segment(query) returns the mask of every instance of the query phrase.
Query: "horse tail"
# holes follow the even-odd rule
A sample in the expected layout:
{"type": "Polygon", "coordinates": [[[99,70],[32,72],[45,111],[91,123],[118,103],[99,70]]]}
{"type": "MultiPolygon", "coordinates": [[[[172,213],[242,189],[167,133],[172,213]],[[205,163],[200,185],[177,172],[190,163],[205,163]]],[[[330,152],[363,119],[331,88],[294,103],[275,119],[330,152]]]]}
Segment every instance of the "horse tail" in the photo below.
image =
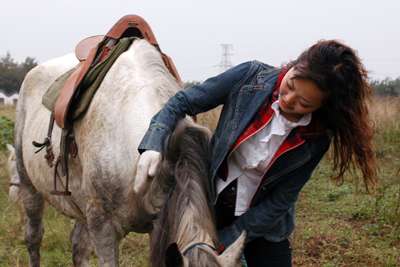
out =
{"type": "Polygon", "coordinates": [[[29,71],[25,77],[22,84],[19,92],[19,96],[16,109],[16,117],[14,131],[14,145],[15,151],[16,169],[16,173],[18,176],[21,184],[26,185],[28,189],[35,191],[27,173],[23,160],[23,137],[24,129],[26,121],[26,109],[27,101],[26,99],[28,94],[27,89],[28,85],[34,84],[34,81],[40,79],[40,71],[37,70],[41,67],[37,66],[29,71]]]}
{"type": "Polygon", "coordinates": [[[9,201],[12,202],[16,203],[18,201],[19,197],[19,186],[20,182],[19,177],[17,173],[16,166],[15,151],[14,147],[10,144],[6,144],[7,148],[9,152],[8,163],[7,161],[8,174],[10,178],[9,189],[9,201]]]}

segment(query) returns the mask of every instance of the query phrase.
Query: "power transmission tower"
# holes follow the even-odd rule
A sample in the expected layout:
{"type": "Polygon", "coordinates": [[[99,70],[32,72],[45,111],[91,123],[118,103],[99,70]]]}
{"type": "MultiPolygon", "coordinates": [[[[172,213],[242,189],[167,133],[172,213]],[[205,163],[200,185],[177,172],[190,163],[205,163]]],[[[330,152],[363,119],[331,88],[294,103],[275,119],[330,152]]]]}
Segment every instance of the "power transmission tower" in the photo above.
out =
{"type": "Polygon", "coordinates": [[[220,69],[221,72],[223,72],[233,66],[233,65],[230,57],[234,54],[231,52],[233,49],[233,45],[231,44],[221,44],[222,48],[222,55],[221,60],[219,65],[217,65],[220,69]]]}

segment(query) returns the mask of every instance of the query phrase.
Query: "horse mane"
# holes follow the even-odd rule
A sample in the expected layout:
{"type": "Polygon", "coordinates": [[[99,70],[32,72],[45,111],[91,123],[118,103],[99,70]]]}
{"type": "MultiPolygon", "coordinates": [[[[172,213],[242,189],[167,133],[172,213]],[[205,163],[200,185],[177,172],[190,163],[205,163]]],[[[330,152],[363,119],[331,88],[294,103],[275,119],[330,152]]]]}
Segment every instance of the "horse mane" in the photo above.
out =
{"type": "MultiPolygon", "coordinates": [[[[183,246],[195,241],[203,241],[210,237],[214,244],[217,240],[212,206],[210,205],[209,188],[209,134],[203,129],[198,126],[180,122],[172,134],[167,141],[156,179],[173,185],[168,198],[160,212],[154,224],[154,228],[152,232],[150,245],[152,266],[165,266],[165,253],[169,245],[175,242],[183,246]]],[[[198,266],[208,266],[213,259],[209,254],[200,249],[192,249],[186,253],[190,263],[194,263],[198,266]]],[[[215,261],[213,266],[217,266],[215,261]]]]}

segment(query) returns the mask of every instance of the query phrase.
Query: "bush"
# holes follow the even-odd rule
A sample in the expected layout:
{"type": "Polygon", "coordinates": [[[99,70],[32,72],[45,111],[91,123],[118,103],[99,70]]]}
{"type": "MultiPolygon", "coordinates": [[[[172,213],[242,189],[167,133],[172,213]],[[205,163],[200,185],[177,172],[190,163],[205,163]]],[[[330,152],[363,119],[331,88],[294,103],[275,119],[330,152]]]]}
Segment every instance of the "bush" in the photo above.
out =
{"type": "Polygon", "coordinates": [[[14,126],[14,122],[7,118],[3,116],[0,116],[0,151],[7,149],[6,148],[6,144],[13,144],[13,136],[14,126]]]}

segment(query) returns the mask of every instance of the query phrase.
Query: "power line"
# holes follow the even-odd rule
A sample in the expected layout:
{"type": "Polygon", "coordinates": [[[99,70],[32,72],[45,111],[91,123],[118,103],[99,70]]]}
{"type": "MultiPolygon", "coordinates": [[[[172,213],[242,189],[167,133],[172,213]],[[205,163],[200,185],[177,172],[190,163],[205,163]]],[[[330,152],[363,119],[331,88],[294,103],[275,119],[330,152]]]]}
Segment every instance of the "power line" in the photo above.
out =
{"type": "Polygon", "coordinates": [[[219,65],[217,65],[220,69],[221,72],[223,72],[228,69],[232,67],[233,65],[231,61],[231,56],[234,54],[231,52],[233,49],[233,45],[231,44],[221,44],[222,49],[222,53],[221,60],[219,65]]]}

